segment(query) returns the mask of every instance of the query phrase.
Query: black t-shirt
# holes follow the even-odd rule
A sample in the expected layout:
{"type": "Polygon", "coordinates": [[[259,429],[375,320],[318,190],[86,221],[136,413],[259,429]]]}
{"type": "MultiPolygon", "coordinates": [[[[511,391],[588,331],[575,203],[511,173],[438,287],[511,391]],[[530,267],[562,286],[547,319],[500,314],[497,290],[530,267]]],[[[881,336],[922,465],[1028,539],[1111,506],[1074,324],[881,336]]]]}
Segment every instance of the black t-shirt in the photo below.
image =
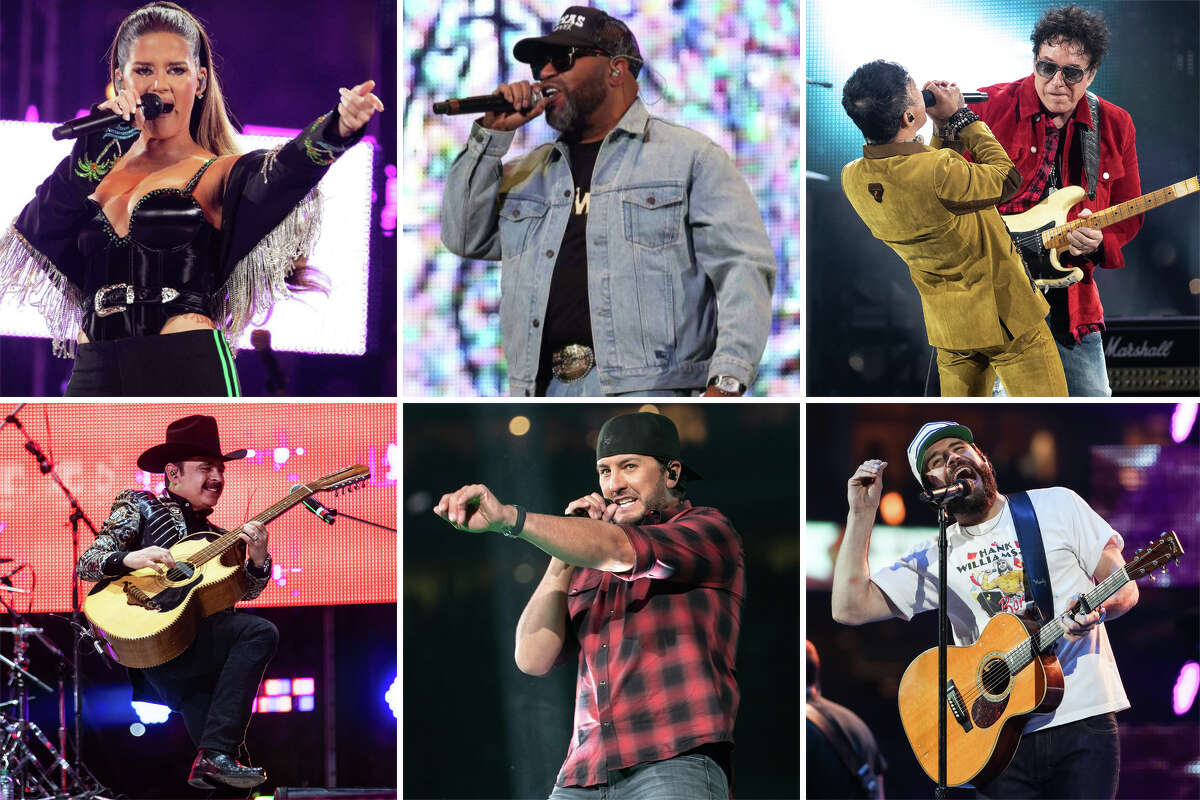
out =
{"type": "Polygon", "coordinates": [[[551,378],[551,355],[567,344],[593,345],[588,292],[588,268],[586,242],[591,179],[602,140],[592,143],[568,143],[570,165],[575,186],[570,217],[558,253],[551,281],[542,338],[536,393],[542,395],[551,378]]]}
{"type": "MultiPolygon", "coordinates": [[[[1070,347],[1076,345],[1070,322],[1068,289],[1051,289],[1045,295],[1050,307],[1047,319],[1048,326],[1053,337],[1062,344],[1070,347]]],[[[1049,195],[1051,187],[1058,189],[1068,185],[1077,185],[1086,187],[1082,161],[1082,148],[1077,141],[1067,165],[1063,163],[1064,145],[1066,138],[1065,128],[1059,138],[1058,148],[1055,157],[1056,178],[1048,186],[1043,198],[1049,195]],[[1070,175],[1074,180],[1063,178],[1070,175]]],[[[1073,261],[1079,260],[1065,252],[1060,255],[1065,267],[1068,258],[1073,261]]]]}

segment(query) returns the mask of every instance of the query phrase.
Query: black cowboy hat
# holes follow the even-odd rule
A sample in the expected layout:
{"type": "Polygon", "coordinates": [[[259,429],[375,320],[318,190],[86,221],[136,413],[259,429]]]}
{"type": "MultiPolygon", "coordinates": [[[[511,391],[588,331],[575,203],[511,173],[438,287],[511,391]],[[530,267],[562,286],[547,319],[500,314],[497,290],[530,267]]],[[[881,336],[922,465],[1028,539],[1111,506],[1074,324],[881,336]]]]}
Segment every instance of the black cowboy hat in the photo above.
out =
{"type": "Polygon", "coordinates": [[[227,461],[237,460],[246,456],[248,450],[240,449],[222,455],[216,419],[207,415],[192,415],[175,421],[168,425],[166,432],[166,441],[148,449],[137,458],[137,466],[148,472],[162,472],[168,463],[205,458],[227,461]]]}

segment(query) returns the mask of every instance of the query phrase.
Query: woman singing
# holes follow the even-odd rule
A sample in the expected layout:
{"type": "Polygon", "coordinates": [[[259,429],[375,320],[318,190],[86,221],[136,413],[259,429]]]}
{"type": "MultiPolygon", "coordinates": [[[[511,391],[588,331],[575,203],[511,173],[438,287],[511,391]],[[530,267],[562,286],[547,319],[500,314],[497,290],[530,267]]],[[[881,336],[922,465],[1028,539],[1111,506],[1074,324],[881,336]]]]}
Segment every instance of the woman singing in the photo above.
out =
{"type": "Polygon", "coordinates": [[[9,293],[41,310],[55,340],[55,353],[76,358],[67,396],[238,396],[240,391],[230,349],[248,323],[290,292],[321,288],[303,264],[318,229],[318,196],[314,188],[335,158],[358,141],[373,113],[384,110],[370,80],[342,93],[336,109],[320,117],[292,141],[272,151],[237,152],[206,32],[190,13],[172,2],[156,2],[135,10],[119,26],[109,56],[115,95],[97,107],[122,116],[113,127],[81,138],[0,239],[0,294],[9,293]],[[139,105],[142,94],[154,93],[170,111],[148,121],[139,105]]]}

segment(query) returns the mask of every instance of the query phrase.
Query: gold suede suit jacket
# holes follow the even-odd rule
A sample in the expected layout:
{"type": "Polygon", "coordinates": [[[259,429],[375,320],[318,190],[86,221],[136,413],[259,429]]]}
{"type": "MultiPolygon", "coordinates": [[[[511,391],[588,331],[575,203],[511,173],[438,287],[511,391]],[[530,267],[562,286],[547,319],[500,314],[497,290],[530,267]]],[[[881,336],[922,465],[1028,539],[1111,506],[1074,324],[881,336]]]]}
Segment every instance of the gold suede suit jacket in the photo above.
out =
{"type": "Polygon", "coordinates": [[[863,145],[864,157],[848,164],[841,173],[844,192],[873,235],[891,247],[908,265],[911,278],[920,293],[929,344],[936,347],[959,352],[1003,346],[1044,321],[1049,309],[1046,299],[1033,286],[995,206],[1018,192],[1022,178],[985,123],[977,120],[960,130],[958,142],[943,142],[935,136],[932,148],[915,142],[863,145]],[[955,151],[965,147],[977,163],[971,163],[955,151]]]}

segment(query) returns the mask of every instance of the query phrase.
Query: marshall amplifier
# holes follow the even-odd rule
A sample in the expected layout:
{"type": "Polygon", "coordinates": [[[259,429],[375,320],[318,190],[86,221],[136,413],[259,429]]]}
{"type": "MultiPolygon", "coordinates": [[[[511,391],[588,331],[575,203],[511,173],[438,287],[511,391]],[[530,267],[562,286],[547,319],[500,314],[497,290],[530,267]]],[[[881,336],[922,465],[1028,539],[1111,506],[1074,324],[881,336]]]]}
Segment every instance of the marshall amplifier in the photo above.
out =
{"type": "Polygon", "coordinates": [[[1194,395],[1200,392],[1200,317],[1175,317],[1119,318],[1107,320],[1103,340],[1108,375],[1114,396],[1159,395],[1194,395]]]}

